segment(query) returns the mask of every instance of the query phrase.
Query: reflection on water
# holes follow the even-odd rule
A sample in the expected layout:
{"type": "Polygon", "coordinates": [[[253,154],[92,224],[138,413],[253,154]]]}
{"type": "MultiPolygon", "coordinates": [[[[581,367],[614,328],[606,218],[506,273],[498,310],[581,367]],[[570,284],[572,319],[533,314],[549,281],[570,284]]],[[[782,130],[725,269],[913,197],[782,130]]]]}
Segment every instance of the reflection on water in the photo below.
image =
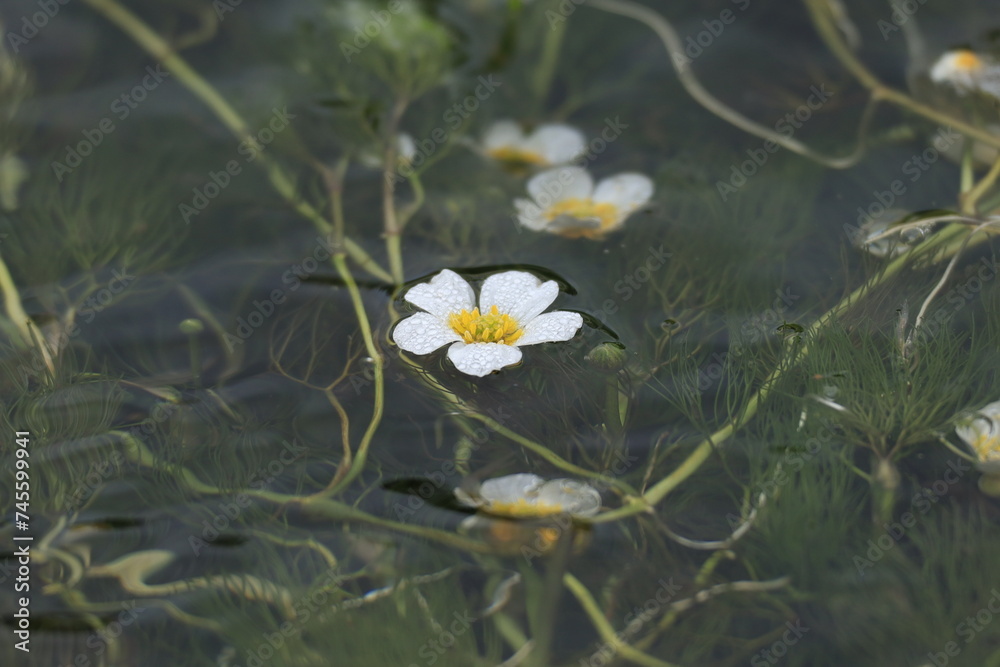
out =
{"type": "Polygon", "coordinates": [[[4,418],[0,598],[8,630],[0,655],[13,665],[689,665],[994,664],[1000,654],[993,622],[998,442],[993,414],[1000,325],[993,245],[996,63],[990,3],[884,5],[728,0],[641,9],[625,0],[472,2],[130,3],[102,0],[52,5],[15,0],[0,9],[5,36],[0,64],[0,273],[4,418]]]}

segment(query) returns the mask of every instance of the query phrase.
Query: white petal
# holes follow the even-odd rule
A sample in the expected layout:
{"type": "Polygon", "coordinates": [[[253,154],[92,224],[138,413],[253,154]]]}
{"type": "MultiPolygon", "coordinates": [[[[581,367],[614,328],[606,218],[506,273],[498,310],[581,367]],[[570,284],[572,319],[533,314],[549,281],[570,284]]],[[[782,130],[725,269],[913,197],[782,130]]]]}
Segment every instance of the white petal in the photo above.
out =
{"type": "Polygon", "coordinates": [[[513,202],[516,210],[519,223],[526,228],[536,231],[540,231],[546,228],[548,223],[543,211],[537,204],[530,200],[518,198],[513,202]]]}
{"type": "Polygon", "coordinates": [[[537,475],[528,473],[518,473],[484,481],[480,487],[479,494],[483,499],[489,502],[513,502],[522,499],[543,485],[545,480],[537,475]]]}
{"type": "Polygon", "coordinates": [[[566,166],[556,168],[541,172],[529,180],[526,187],[529,193],[536,202],[544,208],[551,206],[555,202],[576,198],[589,198],[593,190],[593,180],[585,169],[578,167],[566,166]]]}
{"type": "Polygon", "coordinates": [[[601,506],[601,500],[600,493],[590,485],[575,480],[565,479],[555,479],[547,482],[538,489],[537,499],[539,503],[561,505],[564,512],[579,516],[593,516],[598,512],[601,506]]]}
{"type": "Polygon", "coordinates": [[[400,133],[397,137],[397,142],[398,158],[408,163],[411,162],[416,155],[417,149],[415,142],[412,136],[406,133],[400,133]]]}
{"type": "Polygon", "coordinates": [[[546,124],[538,127],[524,142],[525,149],[543,156],[548,164],[556,165],[570,162],[584,153],[586,149],[586,140],[583,134],[570,126],[559,124],[546,124]]]}
{"type": "Polygon", "coordinates": [[[511,120],[503,120],[497,122],[490,126],[484,134],[482,140],[483,147],[486,151],[490,151],[502,148],[513,148],[520,147],[524,140],[524,134],[519,124],[511,120]]]}
{"type": "Polygon", "coordinates": [[[400,321],[392,332],[393,341],[403,350],[417,354],[426,354],[433,351],[446,344],[462,340],[460,336],[439,318],[428,313],[416,313],[411,316],[400,321]]]}
{"type": "Polygon", "coordinates": [[[482,377],[506,367],[520,362],[522,355],[518,347],[497,343],[474,343],[470,344],[456,343],[449,348],[447,355],[458,370],[464,373],[478,377],[482,377]]]}
{"type": "Polygon", "coordinates": [[[450,270],[444,269],[427,283],[423,283],[416,285],[407,292],[403,299],[443,319],[450,314],[475,308],[475,295],[470,285],[457,274],[450,270]]]}
{"type": "Polygon", "coordinates": [[[509,314],[522,328],[547,308],[558,296],[558,285],[553,281],[542,282],[533,274],[520,271],[508,271],[492,275],[485,280],[480,292],[480,309],[483,313],[496,304],[500,313],[509,314]]]}
{"type": "Polygon", "coordinates": [[[572,339],[583,324],[582,316],[577,313],[562,311],[555,311],[542,314],[533,319],[524,326],[524,333],[514,344],[520,346],[542,343],[566,341],[572,339]]]}
{"type": "Polygon", "coordinates": [[[595,203],[610,203],[616,206],[621,213],[623,218],[648,202],[653,193],[653,183],[647,176],[637,173],[622,173],[599,182],[594,192],[593,199],[595,203]]]}

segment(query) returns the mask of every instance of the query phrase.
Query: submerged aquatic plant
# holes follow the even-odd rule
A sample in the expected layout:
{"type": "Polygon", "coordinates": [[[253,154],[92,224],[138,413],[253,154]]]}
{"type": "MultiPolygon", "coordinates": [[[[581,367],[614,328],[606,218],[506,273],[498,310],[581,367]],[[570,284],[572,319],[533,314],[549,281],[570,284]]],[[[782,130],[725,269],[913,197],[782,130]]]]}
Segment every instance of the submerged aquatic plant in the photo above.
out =
{"type": "Polygon", "coordinates": [[[520,362],[522,354],[519,348],[526,345],[570,340],[583,325],[580,314],[564,311],[543,312],[558,296],[558,285],[553,281],[543,282],[528,272],[510,271],[492,275],[482,285],[478,308],[472,287],[454,271],[445,269],[428,282],[416,285],[406,293],[404,299],[428,312],[415,314],[401,321],[393,331],[393,339],[401,349],[418,354],[426,354],[450,343],[447,355],[458,370],[470,375],[481,377],[520,362]]]}
{"type": "Polygon", "coordinates": [[[623,173],[602,180],[595,185],[589,173],[581,167],[563,167],[539,173],[528,182],[527,189],[532,199],[515,199],[519,224],[534,231],[543,231],[573,238],[599,239],[621,227],[630,215],[648,202],[652,196],[654,188],[652,181],[646,175],[635,173],[623,173]]]}

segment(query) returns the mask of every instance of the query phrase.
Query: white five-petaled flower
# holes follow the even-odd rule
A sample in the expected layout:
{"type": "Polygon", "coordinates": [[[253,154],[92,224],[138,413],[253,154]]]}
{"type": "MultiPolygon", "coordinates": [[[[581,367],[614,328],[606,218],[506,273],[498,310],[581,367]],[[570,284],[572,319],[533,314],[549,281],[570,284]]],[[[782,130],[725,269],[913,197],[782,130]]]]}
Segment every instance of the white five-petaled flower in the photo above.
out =
{"type": "Polygon", "coordinates": [[[931,80],[937,83],[950,83],[958,92],[963,94],[977,90],[996,97],[1000,97],[1000,64],[987,56],[981,55],[967,49],[959,49],[946,52],[935,62],[929,73],[931,80]]]}
{"type": "Polygon", "coordinates": [[[624,173],[604,179],[595,185],[592,178],[585,169],[577,167],[563,167],[542,172],[528,181],[527,189],[533,200],[518,199],[514,202],[520,224],[528,229],[559,234],[571,238],[599,239],[620,227],[629,215],[648,202],[653,193],[653,183],[647,176],[637,173],[624,173]]]}
{"type": "Polygon", "coordinates": [[[520,473],[484,481],[475,495],[460,489],[455,489],[455,496],[462,504],[492,515],[510,518],[534,518],[560,514],[567,514],[578,517],[592,517],[601,509],[601,494],[590,485],[572,479],[555,479],[547,481],[537,475],[526,473],[520,473]]]}
{"type": "Polygon", "coordinates": [[[519,363],[522,356],[520,346],[570,340],[583,324],[581,314],[564,311],[543,312],[557,297],[559,289],[555,281],[543,282],[529,272],[509,271],[492,275],[482,285],[478,308],[472,288],[462,277],[447,268],[427,282],[416,285],[405,294],[405,300],[427,311],[416,313],[398,323],[392,334],[393,340],[401,349],[418,354],[426,354],[450,343],[447,356],[459,371],[473,376],[482,377],[507,366],[519,363]]]}
{"type": "Polygon", "coordinates": [[[519,124],[511,120],[502,120],[491,125],[484,134],[482,140],[482,149],[490,156],[499,161],[511,164],[545,167],[568,163],[584,154],[586,147],[586,139],[581,132],[567,125],[561,124],[544,124],[539,126],[530,134],[526,135],[519,124]]]}
{"type": "Polygon", "coordinates": [[[957,426],[955,430],[957,435],[972,449],[979,461],[979,468],[985,472],[994,473],[1000,472],[1000,401],[996,401],[985,406],[976,412],[974,418],[967,423],[957,426]]]}

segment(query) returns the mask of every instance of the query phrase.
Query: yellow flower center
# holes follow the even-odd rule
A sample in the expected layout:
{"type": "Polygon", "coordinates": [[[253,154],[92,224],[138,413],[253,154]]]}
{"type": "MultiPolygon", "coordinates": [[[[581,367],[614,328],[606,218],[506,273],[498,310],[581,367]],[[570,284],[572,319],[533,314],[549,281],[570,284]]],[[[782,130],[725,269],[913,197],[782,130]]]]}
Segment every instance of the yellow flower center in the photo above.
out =
{"type": "Polygon", "coordinates": [[[509,517],[526,518],[546,516],[560,513],[564,510],[561,504],[538,502],[533,503],[523,498],[508,502],[491,502],[482,508],[489,513],[509,517]]]}
{"type": "Polygon", "coordinates": [[[490,156],[499,161],[510,163],[517,165],[548,165],[548,160],[540,154],[535,152],[512,147],[502,147],[488,151],[490,156]]]}
{"type": "Polygon", "coordinates": [[[448,321],[449,326],[467,343],[497,343],[509,345],[513,345],[524,333],[514,318],[507,314],[500,313],[497,306],[493,305],[487,313],[481,314],[477,307],[471,311],[465,310],[450,315],[448,321]]]}
{"type": "Polygon", "coordinates": [[[962,50],[956,54],[954,63],[957,68],[964,70],[971,70],[978,69],[982,64],[982,60],[974,52],[967,50],[962,50]]]}
{"type": "Polygon", "coordinates": [[[618,220],[619,214],[617,207],[609,203],[596,203],[589,199],[574,198],[557,202],[544,211],[547,219],[551,221],[561,216],[568,216],[579,219],[595,219],[599,221],[600,229],[578,228],[567,228],[558,232],[563,235],[572,238],[584,237],[591,238],[598,238],[618,220]]]}
{"type": "Polygon", "coordinates": [[[978,436],[972,445],[979,459],[984,462],[991,461],[1000,460],[1000,438],[995,434],[984,433],[978,436]]]}

